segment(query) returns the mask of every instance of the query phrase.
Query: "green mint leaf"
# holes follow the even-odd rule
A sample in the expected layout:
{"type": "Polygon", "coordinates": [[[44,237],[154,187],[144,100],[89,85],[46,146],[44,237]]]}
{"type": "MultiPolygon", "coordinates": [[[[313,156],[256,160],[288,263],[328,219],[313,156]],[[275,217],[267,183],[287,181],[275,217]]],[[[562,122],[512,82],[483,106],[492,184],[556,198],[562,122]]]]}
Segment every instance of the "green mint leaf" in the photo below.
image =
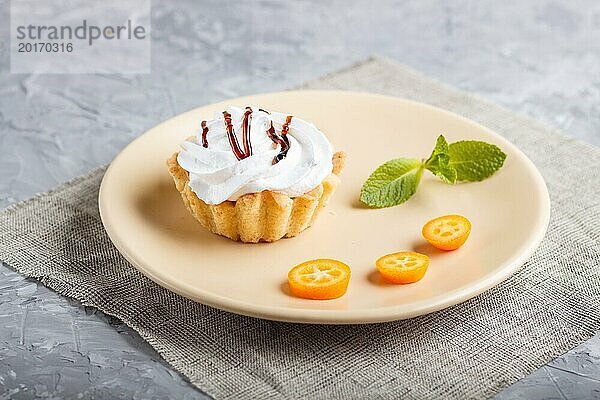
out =
{"type": "Polygon", "coordinates": [[[444,136],[440,135],[437,139],[436,141],[436,145],[432,153],[432,155],[429,159],[435,155],[445,154],[447,155],[449,151],[449,146],[444,136]]]}
{"type": "Polygon", "coordinates": [[[422,174],[423,166],[421,161],[416,159],[400,158],[385,163],[378,167],[370,176],[362,187],[360,197],[360,201],[369,206],[378,208],[394,206],[406,202],[416,191],[422,174]]]}
{"type": "Polygon", "coordinates": [[[446,183],[453,184],[456,182],[457,174],[456,170],[449,165],[450,158],[449,153],[449,146],[443,135],[440,135],[437,140],[436,145],[429,159],[424,163],[424,167],[440,178],[440,179],[446,183]]]}
{"type": "Polygon", "coordinates": [[[456,142],[449,145],[448,153],[450,158],[448,166],[455,169],[457,174],[456,181],[480,181],[489,177],[502,167],[506,157],[505,153],[495,145],[480,141],[474,141],[470,140],[456,142]]]}
{"type": "Polygon", "coordinates": [[[433,169],[429,168],[429,170],[442,180],[444,182],[450,184],[455,184],[457,180],[457,170],[451,166],[447,165],[446,166],[438,167],[433,169]]]}

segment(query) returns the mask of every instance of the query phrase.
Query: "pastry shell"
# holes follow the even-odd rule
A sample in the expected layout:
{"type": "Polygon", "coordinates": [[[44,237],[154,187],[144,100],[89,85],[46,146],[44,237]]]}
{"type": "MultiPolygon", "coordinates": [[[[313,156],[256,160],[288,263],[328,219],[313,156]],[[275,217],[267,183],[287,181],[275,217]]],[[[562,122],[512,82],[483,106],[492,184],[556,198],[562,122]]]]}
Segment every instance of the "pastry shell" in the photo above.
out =
{"type": "Polygon", "coordinates": [[[234,201],[226,201],[216,205],[208,204],[199,199],[189,186],[189,173],[178,164],[177,159],[178,153],[173,154],[167,161],[169,171],[173,178],[177,189],[180,193],[186,207],[201,225],[212,232],[229,238],[233,240],[249,243],[266,242],[272,242],[285,237],[294,237],[313,224],[318,215],[326,205],[340,183],[339,176],[343,169],[346,155],[342,152],[336,152],[333,156],[333,171],[318,186],[301,196],[291,197],[282,193],[268,190],[257,193],[246,194],[234,201]]]}

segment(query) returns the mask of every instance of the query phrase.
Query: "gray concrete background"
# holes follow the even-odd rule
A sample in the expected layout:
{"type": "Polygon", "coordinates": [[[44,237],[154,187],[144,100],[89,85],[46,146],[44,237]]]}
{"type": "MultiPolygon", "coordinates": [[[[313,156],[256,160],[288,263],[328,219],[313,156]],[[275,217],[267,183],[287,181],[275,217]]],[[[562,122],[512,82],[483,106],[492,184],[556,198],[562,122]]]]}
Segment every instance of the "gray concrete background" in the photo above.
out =
{"type": "MultiPolygon", "coordinates": [[[[187,109],[234,96],[289,88],[375,54],[385,55],[438,79],[538,119],[588,143],[600,145],[600,3],[596,1],[431,1],[253,1],[153,2],[153,28],[152,71],[151,75],[32,75],[10,74],[8,53],[9,5],[0,0],[0,208],[110,161],[132,139],[155,124],[187,109]]],[[[205,397],[172,371],[139,336],[118,320],[64,298],[0,264],[0,398],[161,398],[196,399],[205,397]]],[[[577,399],[600,398],[600,334],[497,395],[499,399],[577,399]]]]}

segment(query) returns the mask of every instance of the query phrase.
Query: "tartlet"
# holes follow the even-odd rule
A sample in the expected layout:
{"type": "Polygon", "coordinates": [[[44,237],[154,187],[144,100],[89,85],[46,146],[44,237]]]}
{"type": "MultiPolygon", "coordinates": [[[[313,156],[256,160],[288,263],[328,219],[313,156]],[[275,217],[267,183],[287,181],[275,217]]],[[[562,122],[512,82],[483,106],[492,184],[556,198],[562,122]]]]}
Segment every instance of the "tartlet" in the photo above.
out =
{"type": "Polygon", "coordinates": [[[234,240],[248,243],[271,242],[287,237],[293,237],[312,225],[339,185],[346,156],[343,152],[333,152],[332,147],[322,133],[311,124],[286,114],[269,113],[259,108],[258,112],[247,106],[245,111],[230,106],[228,111],[223,111],[221,119],[218,114],[212,122],[202,121],[201,132],[182,144],[183,150],[174,153],[167,161],[169,171],[187,209],[202,226],[214,233],[234,240]],[[285,182],[286,166],[300,172],[301,179],[289,178],[294,182],[287,187],[280,185],[285,182]],[[224,135],[238,161],[231,158],[225,150],[224,135]],[[253,180],[237,176],[236,173],[252,175],[253,180]],[[267,146],[261,135],[265,134],[272,142],[267,146]],[[284,165],[289,151],[293,160],[284,165]],[[272,156],[272,167],[268,166],[265,160],[272,156]],[[239,187],[228,182],[247,182],[239,187]],[[315,137],[310,143],[302,134],[315,137]],[[218,150],[209,150],[211,141],[218,150]],[[312,184],[311,188],[301,193],[302,188],[312,184]],[[258,143],[253,149],[252,138],[258,143]],[[239,144],[241,132],[243,147],[239,144]],[[254,156],[254,160],[241,161],[254,156]],[[272,170],[280,163],[277,170],[272,170]]]}

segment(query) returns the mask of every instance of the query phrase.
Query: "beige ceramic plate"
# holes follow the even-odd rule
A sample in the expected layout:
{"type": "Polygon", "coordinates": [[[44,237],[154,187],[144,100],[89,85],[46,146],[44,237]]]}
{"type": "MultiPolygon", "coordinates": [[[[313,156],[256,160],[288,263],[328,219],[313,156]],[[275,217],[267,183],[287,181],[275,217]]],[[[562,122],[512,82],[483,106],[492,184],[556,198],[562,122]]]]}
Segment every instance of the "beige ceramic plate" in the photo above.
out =
{"type": "Polygon", "coordinates": [[[468,299],[501,282],[519,269],[541,241],[549,220],[549,198],[544,181],[532,163],[513,145],[484,127],[447,111],[411,101],[375,95],[332,91],[295,91],[240,98],[192,110],[158,125],[134,141],[114,160],[103,179],[99,201],[103,223],[114,244],[133,265],[160,285],[204,304],[237,313],[274,320],[322,323],[363,323],[408,318],[442,309],[468,299]],[[165,160],[178,148],[179,142],[196,131],[201,120],[210,118],[229,104],[240,106],[253,105],[294,114],[316,124],[329,138],[337,149],[347,151],[348,158],[341,185],[331,202],[313,226],[297,237],[268,244],[242,244],[207,232],[188,214],[165,166],[165,160]],[[379,164],[394,157],[428,157],[440,132],[451,142],[463,139],[485,140],[500,146],[508,155],[505,166],[487,181],[449,186],[425,173],[416,195],[404,205],[386,209],[365,209],[357,201],[361,184],[379,164]],[[315,258],[336,258],[352,266],[352,276],[348,291],[342,298],[326,301],[303,300],[289,295],[286,282],[288,269],[301,262],[315,258]],[[380,255],[403,250],[415,250],[431,256],[430,266],[422,281],[411,285],[392,285],[382,282],[373,263],[380,255]],[[468,242],[457,251],[442,253],[427,246],[420,234],[423,224],[431,218],[450,213],[463,214],[471,220],[473,228],[468,242]]]}

